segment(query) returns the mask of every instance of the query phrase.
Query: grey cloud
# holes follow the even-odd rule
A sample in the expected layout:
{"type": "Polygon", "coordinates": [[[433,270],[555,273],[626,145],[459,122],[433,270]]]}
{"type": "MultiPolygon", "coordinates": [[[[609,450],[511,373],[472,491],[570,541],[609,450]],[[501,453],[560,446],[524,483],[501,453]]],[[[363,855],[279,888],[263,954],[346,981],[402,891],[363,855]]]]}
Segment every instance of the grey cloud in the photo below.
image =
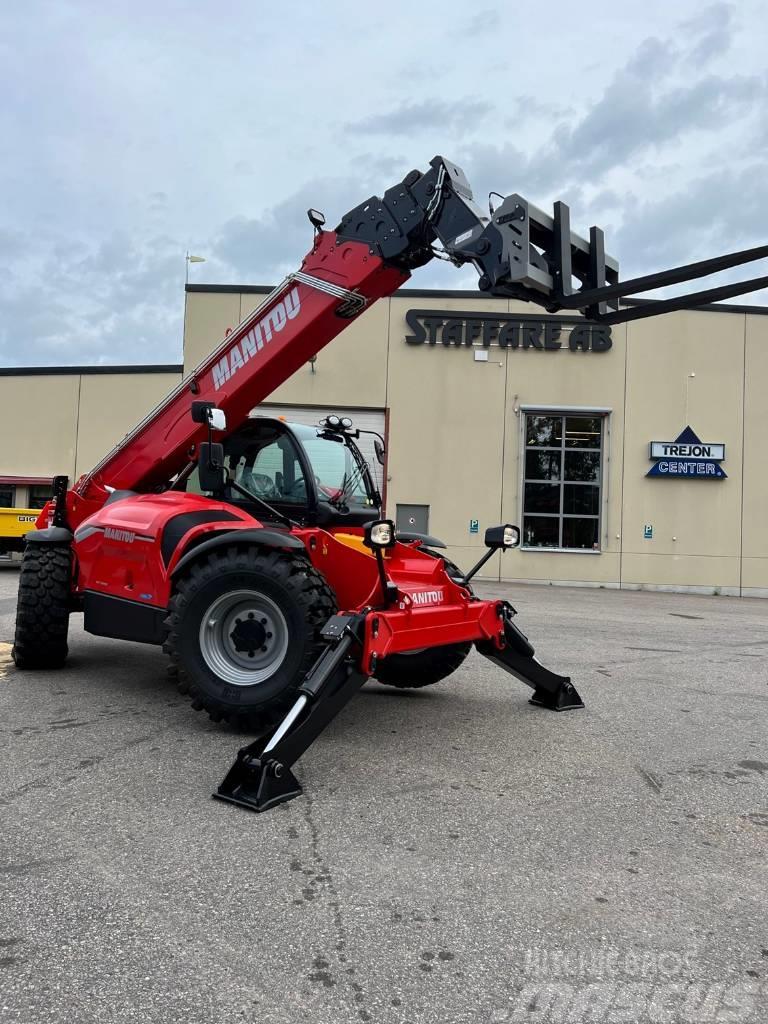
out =
{"type": "Polygon", "coordinates": [[[450,101],[432,99],[419,102],[406,103],[385,112],[374,114],[346,125],[346,130],[365,134],[402,136],[415,134],[425,129],[433,129],[437,125],[441,125],[446,133],[457,131],[476,126],[479,121],[490,113],[493,108],[487,101],[467,98],[463,99],[458,98],[450,101]]]}
{"type": "MultiPolygon", "coordinates": [[[[570,201],[575,228],[601,222],[625,273],[636,273],[765,239],[766,194],[759,160],[768,154],[768,124],[761,16],[757,4],[696,6],[693,0],[656,8],[654,37],[642,40],[649,13],[629,5],[614,5],[606,22],[561,0],[546,10],[486,1],[477,8],[445,0],[433,11],[412,4],[407,34],[396,18],[357,5],[355,44],[341,61],[331,58],[350,29],[341,4],[307,16],[312,45],[299,49],[280,12],[234,0],[235,18],[166,10],[147,0],[135,0],[130,26],[103,3],[96,18],[82,18],[73,6],[44,1],[52,32],[40,34],[35,5],[10,7],[0,48],[0,88],[6,100],[0,111],[0,187],[6,203],[0,235],[0,360],[15,363],[177,360],[181,350],[185,250],[208,258],[190,269],[192,280],[267,283],[295,268],[312,239],[305,208],[320,207],[333,225],[348,208],[391,184],[444,148],[467,172],[482,206],[488,189],[517,190],[546,208],[554,197],[570,201]],[[535,44],[546,24],[562,18],[580,30],[548,36],[545,74],[535,44]],[[587,49],[601,58],[589,69],[587,49]]],[[[413,282],[428,287],[472,287],[475,274],[435,263],[419,271],[413,282]]]]}
{"type": "MultiPolygon", "coordinates": [[[[615,248],[618,254],[626,253],[625,263],[633,268],[633,274],[706,257],[768,241],[768,186],[761,163],[739,168],[723,167],[694,179],[682,190],[656,199],[627,196],[624,221],[615,238],[615,248]]],[[[754,268],[740,271],[741,276],[754,276],[754,268]]]]}
{"type": "Polygon", "coordinates": [[[693,17],[683,21],[680,27],[682,36],[686,41],[687,59],[691,64],[700,66],[727,52],[731,47],[733,35],[733,5],[724,3],[715,3],[704,8],[693,17]]]}
{"type": "Polygon", "coordinates": [[[457,34],[466,35],[476,35],[494,31],[501,26],[501,17],[498,9],[487,8],[477,12],[463,23],[457,34]]]}
{"type": "Polygon", "coordinates": [[[604,170],[622,163],[649,146],[657,146],[699,129],[715,126],[745,110],[764,93],[764,83],[757,77],[736,76],[728,79],[710,75],[688,86],[671,88],[654,97],[650,89],[640,87],[634,76],[620,77],[596,105],[572,131],[562,130],[556,142],[557,155],[568,162],[574,171],[604,170]]]}
{"type": "Polygon", "coordinates": [[[248,281],[275,280],[283,275],[287,269],[296,269],[301,258],[309,250],[312,239],[312,229],[306,215],[307,208],[313,207],[325,213],[329,226],[337,223],[343,213],[370,194],[359,182],[341,178],[310,181],[303,188],[264,212],[260,217],[239,216],[226,222],[212,241],[211,253],[231,278],[248,281]]]}
{"type": "Polygon", "coordinates": [[[26,285],[0,280],[0,364],[21,365],[180,362],[184,267],[182,248],[172,239],[158,237],[137,243],[120,234],[91,247],[81,243],[48,247],[46,239],[41,239],[37,249],[37,271],[26,285]]]}
{"type": "MultiPolygon", "coordinates": [[[[531,154],[511,145],[495,146],[487,144],[472,147],[469,160],[497,184],[513,173],[523,192],[560,190],[575,182],[600,186],[608,172],[638,163],[653,151],[673,142],[679,146],[697,131],[725,127],[758,111],[766,95],[766,80],[756,75],[736,75],[729,77],[703,72],[691,81],[691,70],[686,71],[682,85],[678,80],[686,55],[665,40],[645,39],[614,76],[596,102],[574,123],[562,122],[554,127],[548,140],[531,154]]],[[[720,7],[715,7],[709,19],[723,17],[720,7]]],[[[700,37],[691,29],[694,42],[700,37]]]]}

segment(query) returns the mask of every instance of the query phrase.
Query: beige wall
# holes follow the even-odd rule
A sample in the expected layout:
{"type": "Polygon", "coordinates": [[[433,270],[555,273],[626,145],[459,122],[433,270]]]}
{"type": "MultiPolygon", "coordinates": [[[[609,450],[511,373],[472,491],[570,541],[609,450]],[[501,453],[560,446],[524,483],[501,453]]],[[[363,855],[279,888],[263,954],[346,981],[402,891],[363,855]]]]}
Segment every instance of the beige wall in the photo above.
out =
{"type": "Polygon", "coordinates": [[[706,312],[686,312],[638,322],[628,326],[627,431],[624,459],[624,509],[622,581],[628,584],[668,584],[685,580],[687,584],[729,590],[740,587],[742,473],[741,468],[744,368],[744,316],[706,312]],[[688,422],[704,441],[726,442],[725,481],[646,479],[649,440],[672,440],[688,422]],[[653,524],[653,541],[643,541],[643,525],[653,524]]]}
{"type": "Polygon", "coordinates": [[[25,375],[20,370],[20,375],[0,376],[0,401],[4,410],[5,427],[0,438],[0,475],[33,477],[66,474],[73,480],[90,468],[179,382],[181,374],[168,372],[104,373],[41,374],[25,375]]]}
{"type": "MultiPolygon", "coordinates": [[[[478,518],[482,523],[498,522],[501,510],[501,473],[504,433],[500,426],[503,417],[505,386],[504,368],[497,362],[474,363],[471,350],[460,348],[436,350],[428,345],[412,346],[404,343],[404,336],[411,333],[405,322],[405,312],[413,306],[430,305],[418,299],[410,302],[397,298],[391,300],[387,386],[387,405],[390,410],[387,505],[391,515],[398,503],[430,505],[429,530],[448,544],[448,553],[459,565],[469,565],[481,555],[481,538],[468,534],[468,517],[478,518]]],[[[442,299],[440,309],[490,313],[508,311],[507,300],[442,299]]]]}
{"type": "MultiPolygon", "coordinates": [[[[738,312],[689,311],[613,327],[611,350],[603,353],[490,348],[488,362],[475,362],[469,348],[405,344],[407,309],[538,313],[523,303],[412,292],[379,302],[318,356],[314,374],[305,366],[273,395],[276,402],[385,408],[389,411],[388,511],[393,514],[397,503],[430,505],[430,530],[448,542],[450,554],[464,566],[482,553],[482,529],[492,522],[521,520],[522,421],[525,408],[548,406],[564,409],[607,410],[600,554],[521,550],[492,561],[489,570],[505,579],[581,583],[606,586],[694,588],[706,592],[768,594],[768,474],[764,471],[763,437],[768,431],[768,409],[762,395],[768,378],[768,316],[738,312]],[[726,443],[725,481],[647,478],[650,440],[673,440],[689,422],[703,440],[726,443]],[[481,534],[469,534],[469,518],[480,519],[481,534]],[[653,526],[653,540],[644,539],[644,526],[653,526]]],[[[255,294],[190,292],[187,297],[186,363],[188,370],[212,349],[213,341],[249,313],[263,296],[255,294]]]]}
{"type": "Polygon", "coordinates": [[[79,383],[79,376],[0,376],[0,405],[3,409],[3,427],[0,436],[0,474],[36,477],[57,473],[74,474],[79,383]]]}
{"type": "Polygon", "coordinates": [[[768,587],[768,460],[765,446],[768,442],[768,402],[765,397],[768,386],[768,320],[765,316],[745,316],[744,325],[745,345],[743,485],[742,546],[742,586],[745,592],[768,587]]]}

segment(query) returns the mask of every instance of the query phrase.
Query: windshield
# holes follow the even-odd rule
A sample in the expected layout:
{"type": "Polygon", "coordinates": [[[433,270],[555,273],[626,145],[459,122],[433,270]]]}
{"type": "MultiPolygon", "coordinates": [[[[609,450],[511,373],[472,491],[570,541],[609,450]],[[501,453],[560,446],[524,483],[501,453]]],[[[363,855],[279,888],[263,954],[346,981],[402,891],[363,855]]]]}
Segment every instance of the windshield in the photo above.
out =
{"type": "Polygon", "coordinates": [[[371,507],[375,505],[374,496],[369,493],[364,461],[358,451],[359,462],[349,446],[338,435],[328,434],[320,429],[294,425],[293,428],[300,438],[312,468],[319,500],[326,500],[337,506],[358,506],[371,507]]]}

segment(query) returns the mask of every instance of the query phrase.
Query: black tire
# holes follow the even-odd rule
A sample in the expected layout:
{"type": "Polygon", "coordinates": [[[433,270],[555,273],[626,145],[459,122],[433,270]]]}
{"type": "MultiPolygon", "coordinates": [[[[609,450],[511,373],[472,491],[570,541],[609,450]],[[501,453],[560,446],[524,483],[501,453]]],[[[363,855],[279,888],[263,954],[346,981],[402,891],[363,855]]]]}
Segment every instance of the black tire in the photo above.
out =
{"type": "Polygon", "coordinates": [[[207,711],[213,721],[224,721],[249,730],[265,730],[277,722],[291,705],[297,688],[324,647],[318,632],[337,609],[335,597],[323,576],[305,559],[282,551],[232,547],[217,550],[194,564],[179,581],[170,602],[164,650],[170,655],[180,693],[190,696],[194,709],[207,711]],[[258,631],[257,620],[267,624],[267,615],[276,621],[273,630],[255,641],[235,634],[246,626],[258,631]],[[262,667],[251,670],[242,664],[256,655],[254,666],[267,646],[284,642],[284,649],[271,648],[262,667]],[[264,618],[255,619],[249,608],[267,609],[264,618]],[[241,599],[246,610],[238,614],[238,594],[252,595],[241,599]],[[214,628],[217,606],[227,610],[219,613],[221,626],[214,628]],[[227,673],[242,677],[239,683],[221,677],[227,673]],[[251,685],[247,680],[260,672],[266,675],[251,685]]]}
{"type": "Polygon", "coordinates": [[[448,676],[458,669],[468,655],[472,647],[472,643],[459,643],[445,646],[424,649],[416,652],[392,655],[378,664],[374,676],[380,682],[401,689],[416,689],[435,684],[448,676]]]}
{"type": "MultiPolygon", "coordinates": [[[[448,676],[458,669],[468,655],[472,647],[472,643],[460,643],[439,647],[428,648],[414,652],[394,655],[380,662],[377,667],[374,677],[381,683],[402,689],[416,689],[435,684],[448,676]]],[[[464,574],[452,561],[432,550],[422,549],[427,553],[443,561],[448,576],[455,580],[461,580],[464,574]]]]}
{"type": "Polygon", "coordinates": [[[20,571],[15,636],[12,658],[19,669],[57,669],[64,665],[68,652],[67,638],[70,606],[71,572],[71,551],[68,546],[30,543],[25,546],[20,571]]]}

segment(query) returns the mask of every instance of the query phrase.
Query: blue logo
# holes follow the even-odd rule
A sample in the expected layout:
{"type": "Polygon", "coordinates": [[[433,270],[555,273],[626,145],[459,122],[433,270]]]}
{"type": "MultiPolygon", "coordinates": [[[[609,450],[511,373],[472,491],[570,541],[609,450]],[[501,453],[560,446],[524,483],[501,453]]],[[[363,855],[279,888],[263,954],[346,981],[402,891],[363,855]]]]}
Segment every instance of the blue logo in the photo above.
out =
{"type": "Polygon", "coordinates": [[[727,475],[720,464],[725,458],[725,445],[721,443],[703,443],[689,425],[672,442],[650,442],[650,456],[655,462],[646,475],[647,477],[709,479],[726,479],[727,475]]]}

